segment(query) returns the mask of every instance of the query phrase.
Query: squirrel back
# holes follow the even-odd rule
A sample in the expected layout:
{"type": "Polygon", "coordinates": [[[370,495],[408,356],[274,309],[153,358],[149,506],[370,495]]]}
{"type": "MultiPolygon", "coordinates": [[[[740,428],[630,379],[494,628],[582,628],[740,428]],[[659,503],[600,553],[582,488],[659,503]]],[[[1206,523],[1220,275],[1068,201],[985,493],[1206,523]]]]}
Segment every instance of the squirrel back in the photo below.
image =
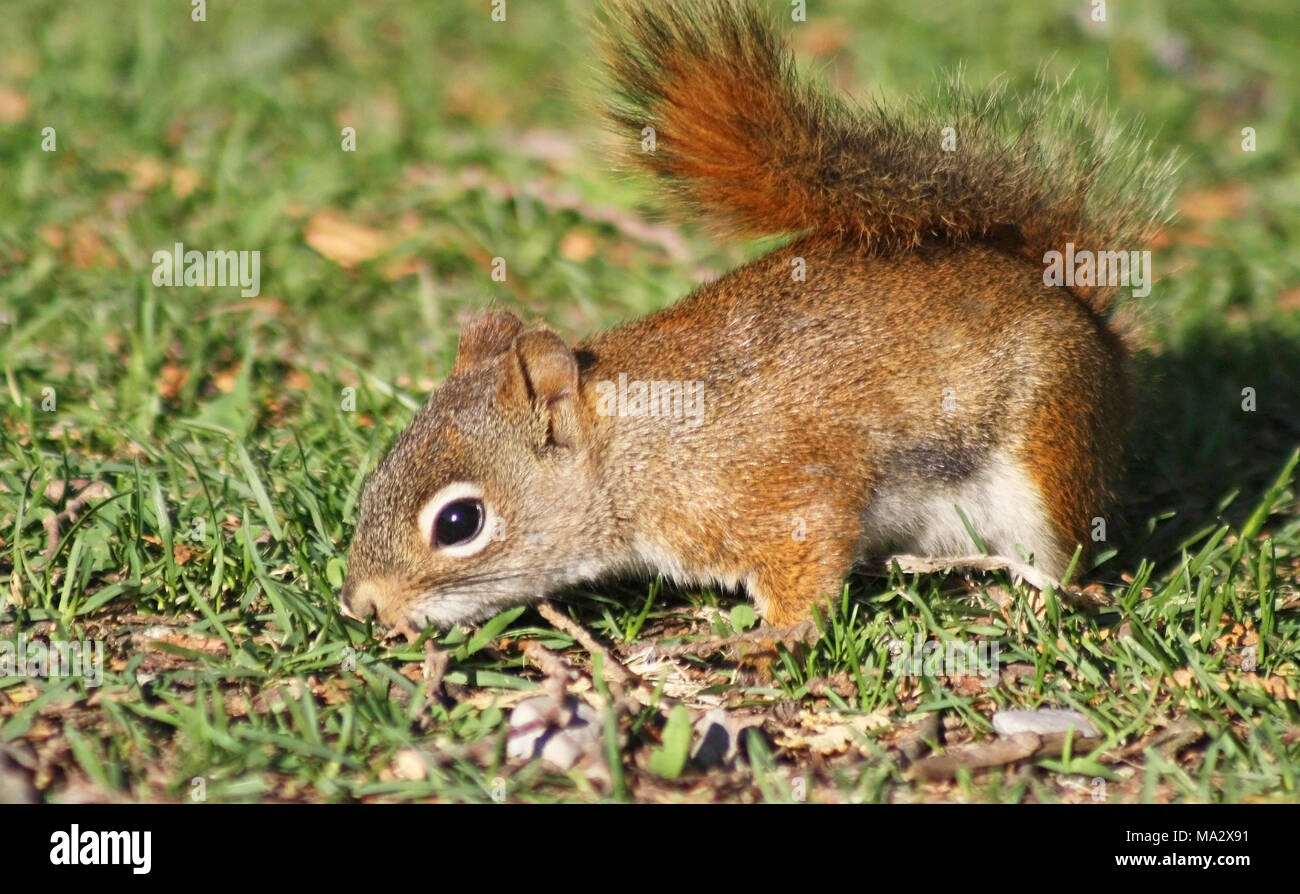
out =
{"type": "MultiPolygon", "coordinates": [[[[608,115],[621,130],[653,128],[654,151],[629,144],[624,160],[661,176],[680,207],[696,212],[724,231],[757,235],[794,231],[857,244],[865,251],[883,253],[909,249],[930,238],[994,241],[1042,264],[1045,253],[1073,243],[1077,249],[1109,250],[1143,243],[1167,216],[1172,161],[1152,159],[1149,145],[1128,139],[1099,107],[1040,79],[1033,92],[1012,97],[1002,85],[974,93],[954,75],[936,99],[889,111],[879,104],[857,107],[797,77],[793,56],[770,17],[748,4],[719,0],[683,5],[617,0],[608,5],[600,41],[616,94],[608,115]],[[953,138],[952,152],[940,148],[946,132],[953,138]]],[[[1074,286],[1070,290],[1095,314],[1108,312],[1115,286],[1074,286]]]]}

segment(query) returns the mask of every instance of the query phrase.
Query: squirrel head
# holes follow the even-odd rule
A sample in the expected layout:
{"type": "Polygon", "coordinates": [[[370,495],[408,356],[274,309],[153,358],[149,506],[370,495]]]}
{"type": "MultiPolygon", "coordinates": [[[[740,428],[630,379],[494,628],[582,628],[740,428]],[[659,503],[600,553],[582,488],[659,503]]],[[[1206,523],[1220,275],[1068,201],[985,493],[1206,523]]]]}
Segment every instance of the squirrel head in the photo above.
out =
{"type": "Polygon", "coordinates": [[[363,489],[358,522],[350,547],[347,577],[340,596],[345,613],[362,618],[374,613],[380,622],[410,634],[429,624],[440,627],[480,621],[508,607],[542,598],[551,590],[584,578],[612,521],[600,513],[593,425],[580,396],[578,363],[574,351],[556,334],[544,328],[529,329],[512,313],[493,310],[477,315],[462,330],[454,369],[393,445],[363,489]]]}

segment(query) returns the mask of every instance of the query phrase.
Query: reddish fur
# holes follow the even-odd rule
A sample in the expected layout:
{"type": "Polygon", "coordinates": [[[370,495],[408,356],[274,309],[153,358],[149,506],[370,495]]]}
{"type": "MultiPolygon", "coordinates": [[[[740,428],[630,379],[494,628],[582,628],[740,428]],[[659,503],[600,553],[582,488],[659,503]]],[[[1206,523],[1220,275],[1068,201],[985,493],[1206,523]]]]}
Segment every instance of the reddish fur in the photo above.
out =
{"type": "Polygon", "coordinates": [[[456,366],[366,485],[343,597],[355,612],[405,624],[471,622],[594,576],[650,565],[683,581],[746,586],[774,626],[802,621],[816,602],[836,595],[856,559],[882,555],[899,541],[947,544],[954,538],[950,499],[977,500],[1006,557],[1022,544],[1035,550],[1036,569],[1057,576],[1107,504],[1125,413],[1122,348],[1103,317],[1110,291],[1044,287],[1043,246],[1143,234],[1137,201],[1117,201],[1110,221],[1088,215],[1093,173],[1076,165],[1057,177],[1021,142],[1008,154],[981,134],[977,108],[964,121],[965,151],[940,152],[937,125],[870,111],[858,115],[800,83],[774,26],[751,9],[725,0],[703,0],[688,10],[627,2],[617,7],[605,49],[623,101],[613,115],[631,141],[647,123],[657,129],[659,151],[632,158],[657,173],[680,201],[738,229],[802,235],[655,314],[570,346],[502,311],[488,312],[465,327],[456,366]],[[507,532],[468,557],[433,548],[414,522],[445,487],[474,484],[507,532]],[[620,378],[703,383],[708,409],[691,427],[647,415],[597,413],[598,388],[620,378]],[[806,280],[791,279],[795,260],[806,265],[806,280]],[[946,390],[957,396],[956,409],[940,409],[946,390]]]}
{"type": "MultiPolygon", "coordinates": [[[[797,78],[792,56],[773,21],[753,7],[728,0],[701,0],[687,8],[638,0],[613,2],[603,45],[617,96],[609,114],[626,141],[625,161],[664,177],[678,203],[722,229],[752,234],[818,231],[870,251],[908,250],[938,235],[955,240],[993,238],[1041,264],[1045,252],[1073,243],[1079,248],[1116,249],[1146,240],[1162,209],[1157,182],[1164,171],[1145,169],[1136,149],[1128,157],[1105,147],[1106,120],[1095,110],[1083,110],[1070,134],[1050,133],[1037,108],[999,132],[999,117],[1011,114],[990,95],[964,95],[926,117],[892,114],[873,105],[859,110],[797,78]],[[1091,202],[1105,164],[1123,166],[1135,182],[1130,191],[1091,202]],[[942,151],[939,134],[944,126],[956,127],[957,151],[942,151]],[[642,151],[641,132],[648,125],[656,130],[656,152],[642,151]]],[[[1095,313],[1107,311],[1115,288],[1077,286],[1072,292],[1095,313]]],[[[1042,86],[1033,97],[1050,105],[1056,97],[1042,86]]]]}

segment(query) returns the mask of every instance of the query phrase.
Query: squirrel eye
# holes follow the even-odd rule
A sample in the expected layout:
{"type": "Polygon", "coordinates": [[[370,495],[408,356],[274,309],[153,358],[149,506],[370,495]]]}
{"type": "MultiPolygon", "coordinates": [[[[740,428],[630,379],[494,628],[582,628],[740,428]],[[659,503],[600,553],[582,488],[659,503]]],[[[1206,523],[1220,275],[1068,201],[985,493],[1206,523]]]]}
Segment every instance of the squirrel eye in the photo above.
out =
{"type": "Polygon", "coordinates": [[[434,524],[434,544],[438,547],[456,546],[474,539],[482,530],[485,514],[483,503],[480,499],[471,498],[455,500],[447,504],[439,511],[434,524]]]}
{"type": "Polygon", "coordinates": [[[479,553],[497,538],[497,533],[503,530],[503,522],[477,483],[469,481],[455,481],[443,487],[425,501],[415,521],[420,540],[441,559],[451,560],[466,559],[479,553]]]}

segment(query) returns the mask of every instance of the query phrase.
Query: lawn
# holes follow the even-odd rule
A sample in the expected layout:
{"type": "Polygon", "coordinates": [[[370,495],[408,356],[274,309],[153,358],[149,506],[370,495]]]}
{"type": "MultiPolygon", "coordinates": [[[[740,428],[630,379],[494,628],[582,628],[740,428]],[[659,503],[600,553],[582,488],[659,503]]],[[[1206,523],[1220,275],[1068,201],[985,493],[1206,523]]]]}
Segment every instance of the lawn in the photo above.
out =
{"type": "Polygon", "coordinates": [[[790,32],[802,66],[840,89],[889,102],[934,89],[937,75],[960,65],[971,82],[1029,86],[1040,68],[1106,100],[1121,118],[1144,118],[1156,150],[1182,158],[1176,220],[1159,238],[1153,292],[1120,308],[1133,345],[1137,404],[1122,508],[1096,566],[1077,573],[1082,591],[1039,594],[1003,576],[880,572],[857,576],[807,643],[787,642],[769,680],[737,670],[756,621],[743,596],[628,579],[560,595],[550,608],[509,611],[476,630],[426,631],[436,655],[340,616],[336,603],[362,481],[429,391],[449,371],[464,315],[491,304],[544,320],[572,339],[658,308],[774,243],[719,243],[703,228],[662,220],[652,185],[612,169],[587,2],[509,3],[506,22],[493,21],[487,0],[207,4],[205,22],[176,0],[18,0],[7,4],[0,104],[0,641],[94,641],[103,650],[102,676],[0,675],[0,801],[556,801],[1300,801],[1300,497],[1300,55],[1293,3],[1180,0],[1107,4],[1107,23],[1092,22],[1085,0],[1015,3],[815,2],[790,32]],[[259,288],[157,286],[157,253],[184,250],[259,251],[259,288]],[[1036,707],[1079,711],[1096,727],[1089,741],[1050,739],[999,759],[992,714],[1036,707]],[[896,672],[898,644],[996,645],[1000,669],[990,677],[896,672]],[[517,756],[527,737],[509,735],[514,706],[537,696],[565,705],[546,719],[580,756],[573,765],[517,756]],[[504,283],[491,276],[495,257],[508,259],[504,283]]]}

